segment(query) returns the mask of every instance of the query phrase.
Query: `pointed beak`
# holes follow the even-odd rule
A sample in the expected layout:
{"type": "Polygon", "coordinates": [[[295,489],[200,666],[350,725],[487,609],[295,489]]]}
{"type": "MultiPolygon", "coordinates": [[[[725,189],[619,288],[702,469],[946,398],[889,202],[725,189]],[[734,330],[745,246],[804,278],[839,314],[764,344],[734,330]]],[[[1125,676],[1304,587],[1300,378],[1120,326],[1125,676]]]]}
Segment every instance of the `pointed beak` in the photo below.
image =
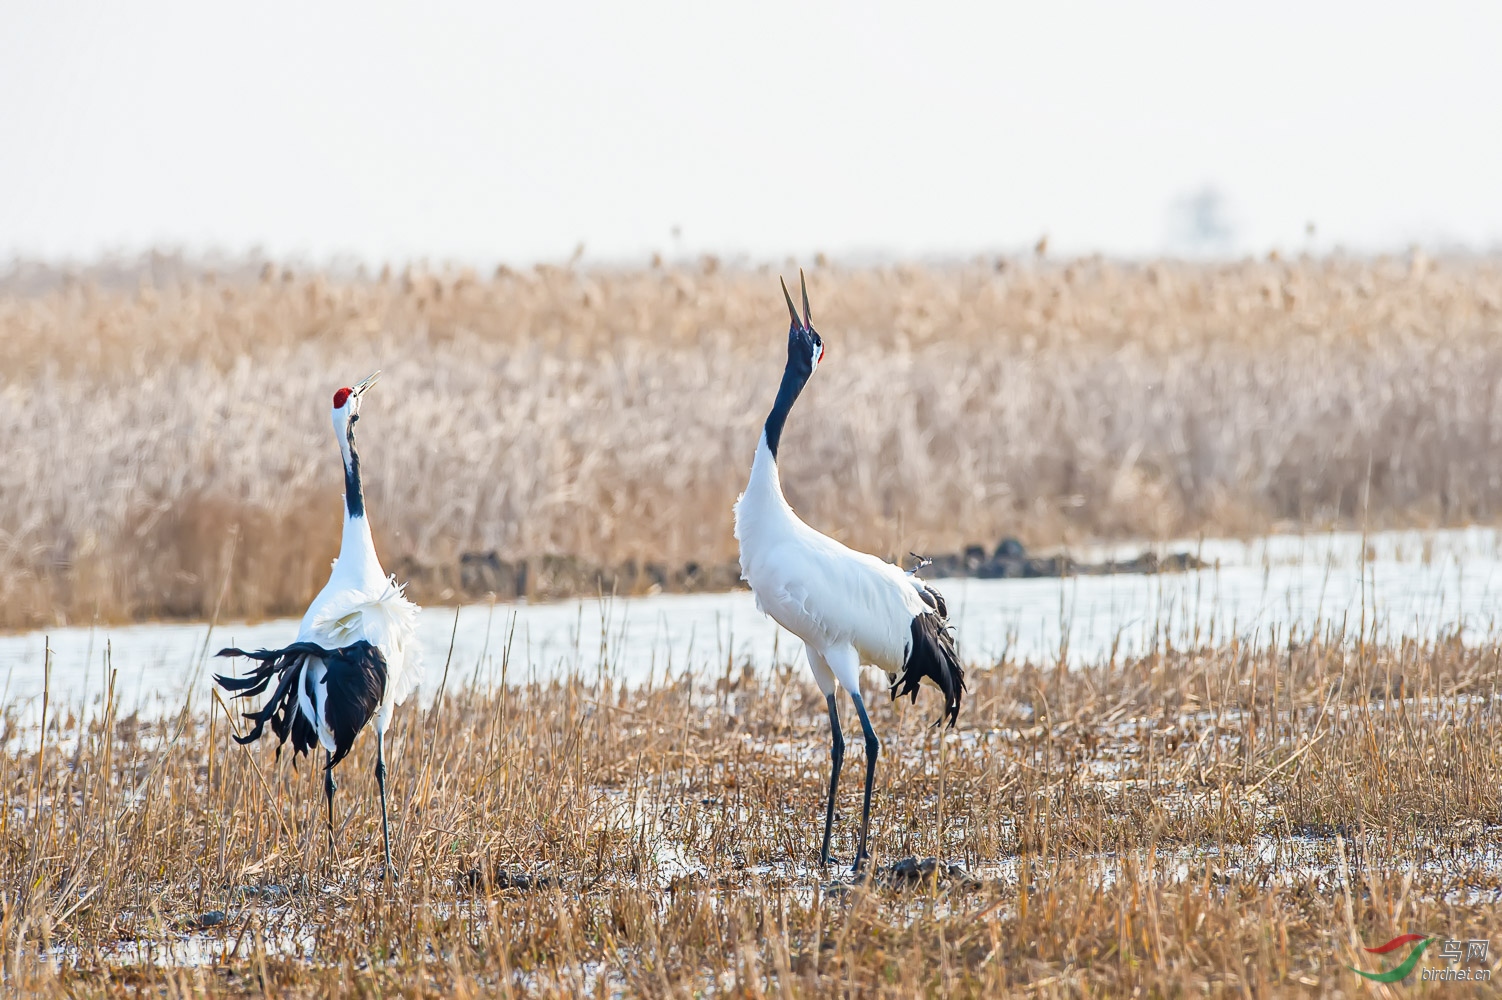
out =
{"type": "MultiPolygon", "coordinates": [[[[806,285],[806,281],[802,268],[800,268],[800,281],[803,310],[803,326],[807,329],[812,329],[809,302],[806,285]]],[[[791,308],[791,302],[789,304],[791,308]]]]}
{"type": "Polygon", "coordinates": [[[378,380],[381,374],[380,369],[375,372],[352,388],[351,393],[353,397],[358,397],[374,385],[378,380]]]}
{"type": "Polygon", "coordinates": [[[802,328],[803,326],[786,285],[785,281],[780,278],[786,301],[789,310],[792,323],[795,327],[802,328]]]}

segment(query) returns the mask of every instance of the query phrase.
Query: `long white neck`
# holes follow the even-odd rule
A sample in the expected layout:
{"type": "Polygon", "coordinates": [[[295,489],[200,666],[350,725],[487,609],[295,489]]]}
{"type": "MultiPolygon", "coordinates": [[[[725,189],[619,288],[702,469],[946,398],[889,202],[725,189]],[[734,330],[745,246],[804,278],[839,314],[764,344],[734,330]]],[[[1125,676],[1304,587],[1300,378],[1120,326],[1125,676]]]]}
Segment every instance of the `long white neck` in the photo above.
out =
{"type": "Polygon", "coordinates": [[[787,503],[782,489],[777,461],[768,444],[765,433],[759,439],[746,491],[747,497],[756,496],[759,501],[791,511],[791,507],[787,503]]]}
{"type": "Polygon", "coordinates": [[[373,542],[372,533],[366,516],[353,517],[346,511],[344,519],[340,552],[338,558],[338,572],[356,580],[375,579],[385,579],[373,542]]]}
{"type": "Polygon", "coordinates": [[[746,489],[736,504],[736,536],[745,552],[748,545],[754,548],[762,541],[772,542],[802,523],[786,500],[781,485],[777,462],[763,434],[759,442],[746,489]]]}

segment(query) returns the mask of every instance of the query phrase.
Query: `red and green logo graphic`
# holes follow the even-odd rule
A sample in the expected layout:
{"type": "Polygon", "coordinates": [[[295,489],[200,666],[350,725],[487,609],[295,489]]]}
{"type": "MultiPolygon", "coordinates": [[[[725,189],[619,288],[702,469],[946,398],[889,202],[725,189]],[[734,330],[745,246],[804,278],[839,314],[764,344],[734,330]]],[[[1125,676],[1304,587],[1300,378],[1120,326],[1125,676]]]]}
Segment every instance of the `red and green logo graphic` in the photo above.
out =
{"type": "Polygon", "coordinates": [[[1386,955],[1396,951],[1408,944],[1417,943],[1398,966],[1383,972],[1367,972],[1352,966],[1347,966],[1352,971],[1369,980],[1385,984],[1399,982],[1411,974],[1425,949],[1436,939],[1413,933],[1398,936],[1379,946],[1363,949],[1368,953],[1386,955]]]}

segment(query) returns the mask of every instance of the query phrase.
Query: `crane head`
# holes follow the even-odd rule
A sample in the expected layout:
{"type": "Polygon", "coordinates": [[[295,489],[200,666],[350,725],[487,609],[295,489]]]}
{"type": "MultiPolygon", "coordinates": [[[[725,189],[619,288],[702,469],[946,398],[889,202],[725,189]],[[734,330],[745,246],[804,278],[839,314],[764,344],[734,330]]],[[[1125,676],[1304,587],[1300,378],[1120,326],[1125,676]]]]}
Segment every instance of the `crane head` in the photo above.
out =
{"type": "Polygon", "coordinates": [[[348,407],[351,415],[357,415],[359,398],[366,391],[375,384],[381,374],[379,370],[374,373],[353,387],[340,387],[333,395],[333,407],[335,411],[340,411],[348,407]]]}
{"type": "Polygon", "coordinates": [[[803,309],[801,320],[784,280],[782,287],[791,318],[789,337],[789,349],[788,366],[802,372],[805,378],[809,376],[822,360],[825,348],[822,339],[812,326],[805,278],[800,267],[800,280],[803,309]]]}

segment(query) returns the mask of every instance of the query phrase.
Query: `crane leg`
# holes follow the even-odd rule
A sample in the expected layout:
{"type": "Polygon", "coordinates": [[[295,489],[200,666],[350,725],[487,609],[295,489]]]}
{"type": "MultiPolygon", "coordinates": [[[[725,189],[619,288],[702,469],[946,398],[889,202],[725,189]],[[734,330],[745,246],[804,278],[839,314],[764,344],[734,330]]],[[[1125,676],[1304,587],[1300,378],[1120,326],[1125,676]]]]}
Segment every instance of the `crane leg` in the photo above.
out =
{"type": "Polygon", "coordinates": [[[392,870],[389,835],[386,788],[386,767],[384,759],[384,733],[378,730],[377,734],[378,746],[378,758],[376,768],[376,776],[379,793],[382,817],[382,827],[385,864],[385,879],[389,882],[392,878],[392,870]]]}
{"type": "Polygon", "coordinates": [[[844,741],[834,693],[826,695],[832,734],[832,767],[821,856],[821,865],[827,867],[829,863],[831,840],[837,790],[844,752],[844,741]]]}
{"type": "Polygon", "coordinates": [[[868,857],[867,848],[872,794],[877,761],[880,745],[872,727],[860,694],[852,689],[851,694],[864,733],[867,763],[863,802],[862,819],[859,834],[855,871],[859,873],[868,857]]]}
{"type": "Polygon", "coordinates": [[[326,761],[324,789],[326,794],[327,806],[328,832],[331,854],[335,848],[335,834],[333,810],[333,804],[334,796],[337,786],[332,773],[332,752],[326,752],[326,761]]]}

